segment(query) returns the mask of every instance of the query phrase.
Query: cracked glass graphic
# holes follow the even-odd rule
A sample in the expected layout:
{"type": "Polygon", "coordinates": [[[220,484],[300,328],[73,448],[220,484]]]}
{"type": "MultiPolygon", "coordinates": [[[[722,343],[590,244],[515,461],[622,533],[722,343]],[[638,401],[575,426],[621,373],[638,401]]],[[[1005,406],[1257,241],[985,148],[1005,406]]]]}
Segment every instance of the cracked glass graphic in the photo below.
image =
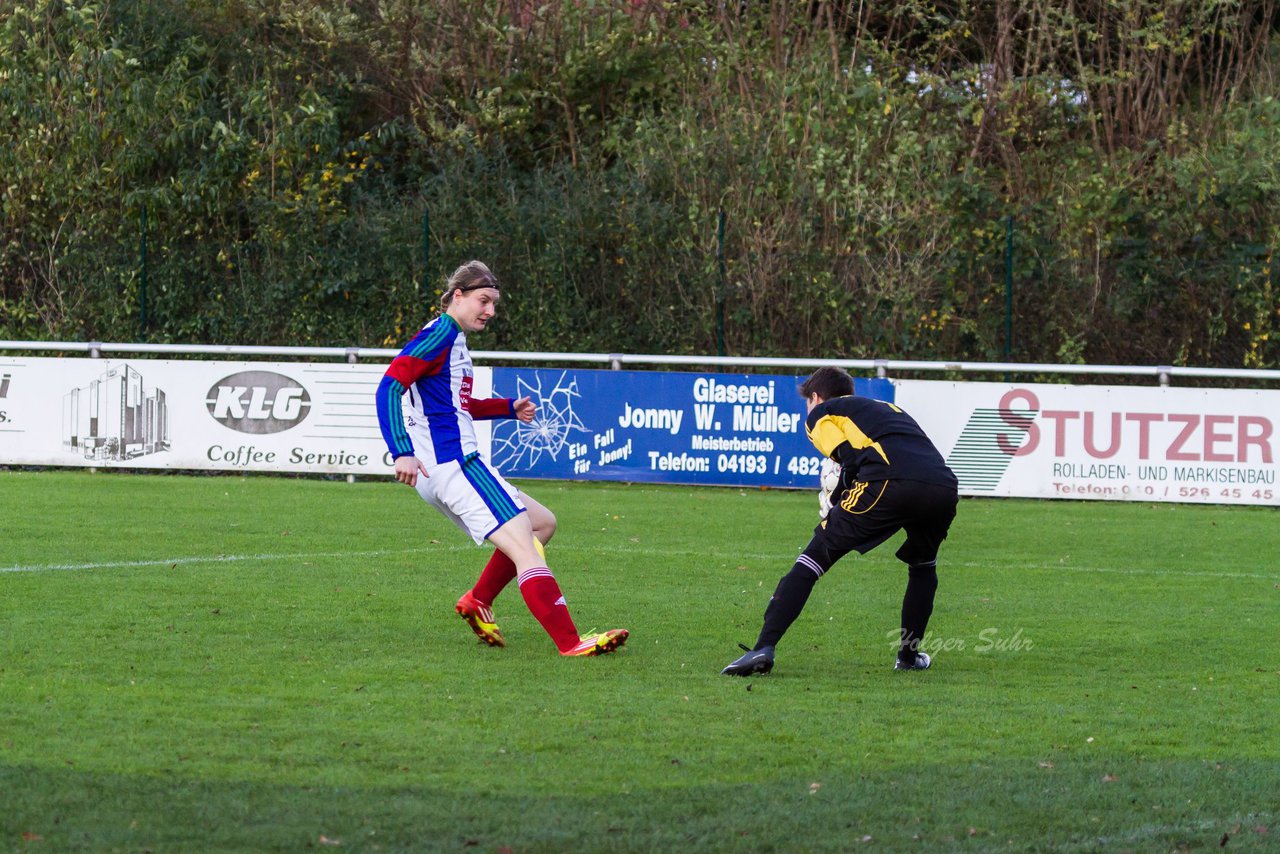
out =
{"type": "MultiPolygon", "coordinates": [[[[554,461],[566,453],[575,434],[591,434],[573,410],[576,402],[581,396],[578,390],[576,377],[569,377],[566,370],[544,388],[544,376],[540,371],[530,377],[518,376],[516,392],[509,396],[517,399],[528,396],[537,407],[537,415],[529,425],[517,420],[506,421],[495,429],[491,457],[494,464],[501,470],[525,470],[536,467],[545,455],[554,461]]],[[[508,396],[499,392],[495,389],[495,395],[508,396]]]]}

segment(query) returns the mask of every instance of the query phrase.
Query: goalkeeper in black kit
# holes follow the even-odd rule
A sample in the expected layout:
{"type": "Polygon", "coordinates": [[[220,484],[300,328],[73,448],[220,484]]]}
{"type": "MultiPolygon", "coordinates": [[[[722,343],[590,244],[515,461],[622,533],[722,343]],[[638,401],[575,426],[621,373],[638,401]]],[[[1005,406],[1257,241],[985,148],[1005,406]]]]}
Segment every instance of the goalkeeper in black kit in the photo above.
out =
{"type": "Polygon", "coordinates": [[[865,554],[904,528],[908,536],[895,555],[908,566],[908,580],[902,606],[899,646],[895,670],[922,670],[931,667],[930,657],[919,648],[932,612],[938,581],[936,570],[937,554],[955,516],[958,501],[957,480],[939,452],[914,419],[894,404],[854,395],[853,379],[842,369],[826,367],[816,371],[799,386],[808,408],[805,432],[820,453],[840,464],[841,478],[831,498],[831,508],[790,571],[781,578],[765,611],[763,625],[755,645],[721,671],[725,675],[749,675],[772,670],[776,645],[801,612],[816,582],[839,560],[852,550],[865,554]]]}

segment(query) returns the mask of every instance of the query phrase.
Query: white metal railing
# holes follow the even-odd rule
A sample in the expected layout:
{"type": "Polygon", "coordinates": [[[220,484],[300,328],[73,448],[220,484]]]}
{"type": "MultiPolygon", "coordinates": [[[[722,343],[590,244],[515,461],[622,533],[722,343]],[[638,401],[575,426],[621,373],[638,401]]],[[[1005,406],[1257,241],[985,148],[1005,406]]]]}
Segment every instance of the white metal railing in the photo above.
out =
{"type": "MultiPolygon", "coordinates": [[[[816,359],[728,356],[692,356],[603,353],[560,353],[501,351],[471,351],[477,361],[562,362],[607,365],[616,370],[628,365],[653,365],[793,368],[814,369],[825,366],[837,366],[852,370],[873,371],[878,377],[885,378],[895,371],[928,371],[974,373],[1019,373],[1153,377],[1162,386],[1168,386],[1173,377],[1186,377],[1280,381],[1280,370],[1215,368],[1174,366],[1094,365],[900,360],[894,359],[816,359]]],[[[311,347],[80,342],[0,341],[0,349],[45,352],[86,353],[95,359],[111,353],[232,356],[282,356],[339,359],[354,363],[364,359],[388,360],[400,353],[398,349],[359,347],[311,347]]]]}

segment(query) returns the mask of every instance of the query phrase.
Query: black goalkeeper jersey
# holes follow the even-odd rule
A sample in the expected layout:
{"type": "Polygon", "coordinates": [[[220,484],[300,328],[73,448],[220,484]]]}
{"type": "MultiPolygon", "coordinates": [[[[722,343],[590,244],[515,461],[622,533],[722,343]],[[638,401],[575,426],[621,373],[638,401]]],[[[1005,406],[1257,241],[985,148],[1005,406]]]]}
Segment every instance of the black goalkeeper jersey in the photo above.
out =
{"type": "Polygon", "coordinates": [[[939,452],[914,419],[894,404],[870,398],[851,395],[830,399],[813,408],[806,421],[806,434],[818,451],[839,463],[847,476],[859,481],[908,480],[957,487],[957,480],[939,452]]]}

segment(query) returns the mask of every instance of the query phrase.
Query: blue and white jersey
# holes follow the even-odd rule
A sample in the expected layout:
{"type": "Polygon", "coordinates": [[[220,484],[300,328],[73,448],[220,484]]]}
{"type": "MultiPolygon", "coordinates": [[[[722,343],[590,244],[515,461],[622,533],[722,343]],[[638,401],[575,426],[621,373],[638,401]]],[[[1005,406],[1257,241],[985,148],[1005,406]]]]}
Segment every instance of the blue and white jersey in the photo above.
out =
{"type": "Polygon", "coordinates": [[[440,463],[467,458],[479,452],[473,419],[514,417],[513,400],[504,398],[473,401],[471,395],[474,371],[464,332],[448,314],[442,314],[423,327],[392,362],[381,381],[376,394],[376,407],[380,429],[392,458],[414,454],[429,468],[440,463]]]}

